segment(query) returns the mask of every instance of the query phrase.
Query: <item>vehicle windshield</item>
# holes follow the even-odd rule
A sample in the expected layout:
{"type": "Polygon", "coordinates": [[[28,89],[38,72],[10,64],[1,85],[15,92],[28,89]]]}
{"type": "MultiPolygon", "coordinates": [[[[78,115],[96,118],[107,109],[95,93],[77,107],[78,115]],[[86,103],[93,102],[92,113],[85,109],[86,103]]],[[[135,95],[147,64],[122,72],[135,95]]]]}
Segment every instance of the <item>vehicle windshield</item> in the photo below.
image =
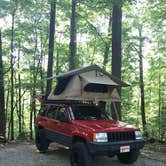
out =
{"type": "Polygon", "coordinates": [[[108,114],[107,116],[106,112],[101,111],[97,106],[93,106],[92,104],[92,106],[82,105],[81,106],[75,105],[77,106],[72,106],[72,111],[74,115],[74,119],[77,120],[105,120],[109,119],[108,114]]]}

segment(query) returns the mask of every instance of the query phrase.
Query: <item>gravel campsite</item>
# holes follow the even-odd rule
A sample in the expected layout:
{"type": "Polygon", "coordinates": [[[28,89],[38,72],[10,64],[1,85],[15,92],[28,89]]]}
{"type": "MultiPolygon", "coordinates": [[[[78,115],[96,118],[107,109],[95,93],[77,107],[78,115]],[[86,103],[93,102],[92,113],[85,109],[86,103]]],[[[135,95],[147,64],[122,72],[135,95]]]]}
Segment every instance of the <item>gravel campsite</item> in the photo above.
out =
{"type": "MultiPolygon", "coordinates": [[[[49,149],[47,153],[40,153],[36,152],[36,148],[34,144],[33,143],[25,142],[18,142],[20,143],[15,143],[4,145],[0,145],[0,166],[48,166],[46,165],[53,166],[70,166],[70,162],[69,158],[70,154],[70,150],[63,147],[57,144],[52,144],[49,149]]],[[[140,156],[137,161],[133,164],[130,166],[166,166],[166,162],[162,161],[159,161],[155,159],[151,159],[151,158],[140,155],[140,156]]],[[[105,157],[99,156],[101,157],[96,157],[93,163],[93,166],[125,166],[125,164],[120,164],[116,157],[111,158],[107,157],[105,157]]]]}

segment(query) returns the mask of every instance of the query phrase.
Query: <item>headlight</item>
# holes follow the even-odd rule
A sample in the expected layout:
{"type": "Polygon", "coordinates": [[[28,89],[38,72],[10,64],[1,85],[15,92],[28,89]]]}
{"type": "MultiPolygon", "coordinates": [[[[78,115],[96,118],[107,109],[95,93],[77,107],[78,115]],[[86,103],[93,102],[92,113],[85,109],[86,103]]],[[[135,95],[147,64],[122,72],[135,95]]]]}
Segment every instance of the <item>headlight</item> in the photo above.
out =
{"type": "Polygon", "coordinates": [[[96,142],[108,142],[107,133],[93,133],[93,141],[96,142]]]}
{"type": "Polygon", "coordinates": [[[135,131],[135,137],[138,141],[138,139],[142,139],[142,135],[141,131],[135,131]]]}

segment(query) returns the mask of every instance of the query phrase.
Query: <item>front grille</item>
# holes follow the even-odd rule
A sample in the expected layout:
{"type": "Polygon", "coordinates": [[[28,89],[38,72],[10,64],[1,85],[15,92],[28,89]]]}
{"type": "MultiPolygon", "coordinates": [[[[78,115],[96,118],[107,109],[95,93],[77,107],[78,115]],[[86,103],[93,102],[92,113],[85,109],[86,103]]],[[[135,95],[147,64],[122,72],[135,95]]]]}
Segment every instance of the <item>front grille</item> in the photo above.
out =
{"type": "Polygon", "coordinates": [[[110,142],[125,141],[131,140],[135,140],[135,133],[133,132],[111,132],[113,133],[108,133],[108,141],[110,142]]]}

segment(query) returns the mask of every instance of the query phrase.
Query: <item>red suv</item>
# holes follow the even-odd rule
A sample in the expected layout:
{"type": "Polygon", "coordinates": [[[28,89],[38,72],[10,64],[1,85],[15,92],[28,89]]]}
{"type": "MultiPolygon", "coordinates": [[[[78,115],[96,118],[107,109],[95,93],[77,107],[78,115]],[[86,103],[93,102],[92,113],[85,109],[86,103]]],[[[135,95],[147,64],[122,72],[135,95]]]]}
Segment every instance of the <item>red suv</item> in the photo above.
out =
{"type": "Polygon", "coordinates": [[[92,160],[95,155],[103,155],[112,156],[117,155],[120,162],[125,163],[132,163],[136,161],[139,155],[140,149],[143,148],[144,144],[141,133],[139,129],[132,126],[116,120],[110,119],[108,113],[101,111],[96,104],[88,103],[88,104],[71,101],[66,102],[62,101],[51,101],[53,102],[39,100],[43,103],[38,116],[35,123],[36,139],[36,145],[39,151],[43,151],[47,150],[51,142],[56,142],[64,145],[70,147],[71,151],[71,166],[91,166],[92,160]]]}

